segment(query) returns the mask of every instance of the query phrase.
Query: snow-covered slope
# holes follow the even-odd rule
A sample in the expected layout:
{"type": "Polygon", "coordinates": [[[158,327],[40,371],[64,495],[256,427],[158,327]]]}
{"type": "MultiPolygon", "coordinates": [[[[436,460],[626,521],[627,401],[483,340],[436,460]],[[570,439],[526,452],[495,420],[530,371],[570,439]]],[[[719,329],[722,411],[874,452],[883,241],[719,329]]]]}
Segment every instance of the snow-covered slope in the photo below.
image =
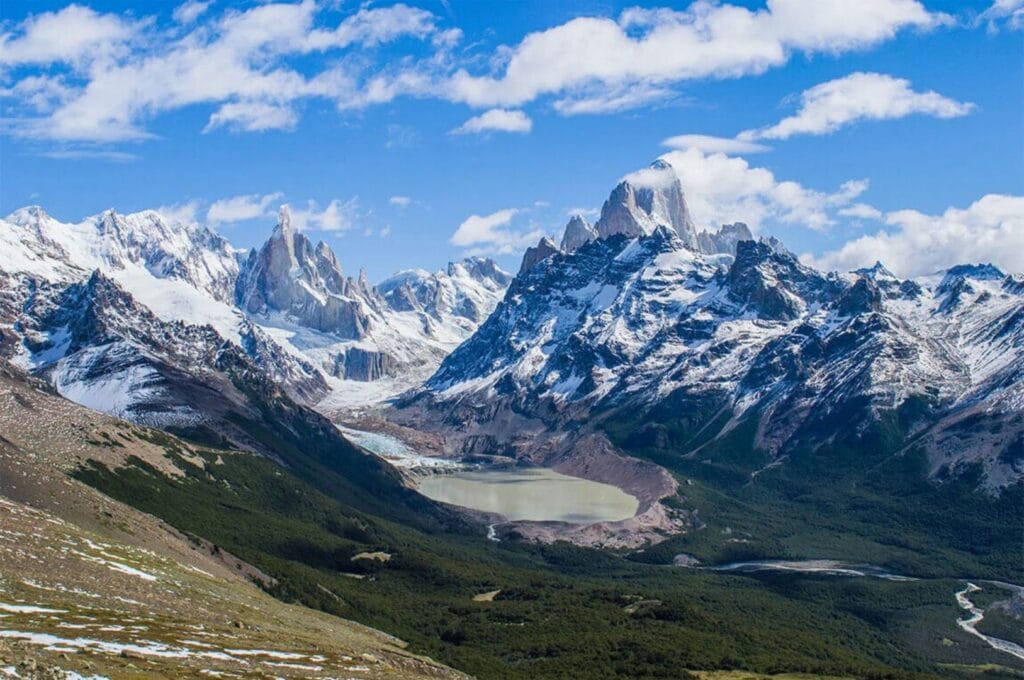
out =
{"type": "Polygon", "coordinates": [[[523,430],[536,432],[536,422],[549,432],[590,431],[606,419],[649,414],[650,436],[667,436],[658,423],[671,421],[679,453],[692,452],[746,422],[755,422],[755,446],[780,460],[798,444],[857,440],[876,426],[893,419],[906,441],[918,440],[928,450],[934,476],[954,475],[969,463],[981,463],[990,486],[1001,486],[1024,476],[1024,456],[1018,455],[1024,433],[1024,276],[1005,274],[991,265],[958,267],[918,280],[899,280],[880,266],[846,274],[823,273],[805,266],[775,240],[751,240],[744,225],[727,225],[717,232],[700,232],[672,217],[687,216],[681,190],[661,178],[665,167],[652,168],[666,196],[632,194],[619,185],[608,201],[620,206],[616,226],[569,252],[547,251],[524,266],[493,315],[443,363],[421,393],[403,402],[404,414],[425,421],[459,423],[467,449],[486,439],[490,446],[506,446],[523,430]],[[633,203],[659,223],[650,229],[621,226],[634,214],[633,203]],[[966,413],[983,425],[963,426],[966,413]]]}
{"type": "Polygon", "coordinates": [[[492,312],[512,279],[511,275],[501,269],[489,258],[472,257],[458,262],[450,262],[446,270],[432,273],[420,269],[404,270],[377,285],[377,289],[387,302],[389,307],[396,312],[412,312],[422,320],[427,333],[455,344],[465,340],[492,312]]]}
{"type": "Polygon", "coordinates": [[[362,272],[357,278],[345,276],[333,251],[322,241],[315,246],[302,234],[291,228],[287,209],[282,209],[277,228],[262,248],[251,253],[240,274],[237,287],[239,306],[286,349],[313,362],[330,380],[333,395],[323,406],[327,410],[365,405],[410,389],[428,377],[451,350],[468,337],[495,307],[512,277],[488,259],[475,258],[450,264],[447,271],[431,274],[415,270],[400,273],[374,288],[362,272]]]}
{"type": "Polygon", "coordinates": [[[233,311],[235,283],[239,269],[236,251],[222,237],[199,224],[169,221],[153,210],[124,215],[109,210],[76,224],[60,223],[38,207],[28,207],[16,211],[0,222],[0,270],[19,277],[58,283],[84,280],[95,270],[99,270],[131,291],[136,298],[164,320],[212,325],[226,336],[234,336],[238,315],[233,311]]]}
{"type": "Polygon", "coordinates": [[[334,253],[323,242],[314,247],[304,235],[293,230],[286,208],[268,243],[246,257],[213,231],[198,224],[168,220],[153,210],[123,216],[111,210],[74,224],[60,223],[35,206],[17,211],[0,223],[0,353],[35,373],[45,373],[65,396],[90,406],[152,424],[188,422],[194,410],[152,406],[174,402],[165,386],[171,372],[196,375],[222,344],[244,355],[261,378],[274,382],[300,403],[314,404],[331,395],[330,406],[362,403],[401,392],[428,376],[448,352],[469,335],[498,302],[510,278],[485,259],[452,264],[447,275],[433,277],[437,300],[426,300],[428,281],[424,279],[420,307],[391,303],[364,278],[345,277],[334,253]],[[80,315],[93,319],[95,328],[83,332],[80,315]],[[98,303],[100,294],[111,308],[98,303]]]}

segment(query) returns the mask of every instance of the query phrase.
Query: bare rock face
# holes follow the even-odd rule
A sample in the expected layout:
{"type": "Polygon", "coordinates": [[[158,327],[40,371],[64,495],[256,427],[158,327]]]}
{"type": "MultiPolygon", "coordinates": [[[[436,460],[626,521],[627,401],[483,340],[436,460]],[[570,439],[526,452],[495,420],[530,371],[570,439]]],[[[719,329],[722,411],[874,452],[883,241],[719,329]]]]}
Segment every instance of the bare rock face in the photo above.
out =
{"type": "Polygon", "coordinates": [[[821,295],[828,287],[828,281],[819,273],[803,266],[792,255],[775,251],[767,242],[749,240],[740,242],[735,259],[727,273],[728,295],[731,300],[767,319],[788,320],[798,318],[811,303],[818,302],[821,295]]]}
{"type": "Polygon", "coordinates": [[[377,302],[375,293],[363,278],[356,280],[345,277],[333,251],[323,241],[314,247],[307,237],[293,229],[287,207],[282,207],[278,224],[271,237],[260,250],[251,254],[239,279],[237,290],[239,306],[249,313],[264,315],[280,311],[302,325],[348,339],[361,339],[367,336],[370,321],[369,310],[377,302]]]}
{"type": "Polygon", "coordinates": [[[394,357],[386,353],[355,346],[333,355],[333,364],[326,367],[333,376],[344,379],[368,382],[378,380],[393,374],[396,368],[394,357]]]}
{"type": "Polygon", "coordinates": [[[561,244],[561,251],[568,253],[572,253],[582,246],[598,238],[598,233],[596,229],[580,215],[577,214],[572,216],[565,228],[561,244]]]}
{"type": "Polygon", "coordinates": [[[702,231],[699,236],[700,251],[709,254],[727,254],[735,256],[739,241],[754,240],[753,234],[745,223],[738,222],[731,224],[725,224],[716,232],[702,231]]]}
{"type": "Polygon", "coordinates": [[[573,252],[586,243],[597,238],[605,239],[618,235],[634,238],[651,235],[660,227],[670,228],[679,237],[685,247],[701,253],[735,255],[738,242],[754,239],[753,234],[744,222],[723,225],[718,231],[697,230],[690,214],[681,182],[672,166],[659,159],[648,168],[627,176],[613,191],[603,206],[599,221],[592,227],[576,215],[566,227],[562,250],[567,253],[573,252]]]}
{"type": "Polygon", "coordinates": [[[685,200],[682,184],[674,170],[668,163],[658,159],[646,169],[630,175],[617,185],[602,207],[601,216],[595,226],[600,239],[622,234],[631,238],[649,235],[659,226],[665,226],[674,230],[686,246],[694,250],[699,250],[698,236],[685,200]]]}
{"type": "Polygon", "coordinates": [[[1024,478],[1021,441],[1024,363],[1024,276],[1004,273],[992,265],[962,265],[915,280],[901,280],[880,265],[850,273],[822,272],[807,266],[775,238],[754,239],[744,223],[725,225],[716,232],[692,232],[674,172],[663,163],[624,180],[612,193],[597,224],[598,237],[566,253],[545,240],[527,251],[521,270],[493,314],[444,361],[422,389],[396,402],[397,418],[405,411],[423,427],[455,421],[470,453],[479,441],[488,450],[512,450],[545,432],[572,436],[626,415],[643,424],[634,435],[637,441],[669,442],[676,426],[687,434],[670,443],[684,448],[707,437],[729,436],[732,424],[750,420],[756,446],[781,460],[804,445],[857,446],[898,421],[901,435],[922,442],[934,479],[956,478],[972,466],[980,466],[982,487],[996,491],[1024,478]],[[690,414],[725,413],[713,432],[690,414]]]}
{"type": "Polygon", "coordinates": [[[532,268],[538,263],[548,258],[557,253],[561,252],[552,240],[544,236],[536,246],[528,248],[523,258],[519,273],[520,274],[532,268]]]}

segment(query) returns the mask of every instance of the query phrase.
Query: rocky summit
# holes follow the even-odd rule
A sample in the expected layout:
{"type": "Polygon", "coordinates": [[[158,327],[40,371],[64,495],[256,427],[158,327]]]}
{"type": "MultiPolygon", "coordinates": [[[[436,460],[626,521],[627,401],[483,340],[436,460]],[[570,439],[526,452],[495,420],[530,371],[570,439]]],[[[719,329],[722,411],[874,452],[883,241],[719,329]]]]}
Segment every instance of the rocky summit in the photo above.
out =
{"type": "Polygon", "coordinates": [[[209,411],[201,397],[209,391],[183,388],[202,369],[219,373],[227,350],[251,366],[243,375],[269,380],[302,404],[316,404],[336,391],[331,381],[344,381],[352,392],[379,380],[388,386],[373,393],[377,399],[404,390],[429,374],[447,353],[470,334],[495,306],[511,278],[491,261],[478,258],[450,264],[448,271],[401,277],[406,287],[399,293],[392,278],[378,290],[363,277],[346,277],[334,252],[323,241],[314,246],[304,234],[293,227],[287,207],[282,208],[275,228],[263,246],[248,253],[237,250],[209,228],[195,223],[168,220],[154,210],[127,215],[109,211],[75,224],[60,223],[36,206],[16,211],[0,223],[0,278],[4,283],[0,322],[3,355],[23,368],[48,377],[61,393],[79,402],[146,423],[193,423],[209,411]]]}
{"type": "Polygon", "coordinates": [[[916,279],[899,280],[881,265],[849,273],[823,273],[803,264],[776,239],[754,239],[746,225],[737,222],[711,232],[694,229],[678,179],[661,163],[626,178],[611,192],[593,239],[583,239],[586,223],[573,217],[562,242],[576,247],[556,249],[549,240],[527,251],[521,270],[496,310],[469,340],[449,355],[420,391],[402,401],[399,415],[417,423],[459,422],[455,447],[517,449],[540,431],[568,433],[571,439],[602,431],[602,424],[628,413],[633,421],[648,421],[634,437],[668,439],[681,454],[693,453],[743,427],[757,433],[751,444],[784,466],[788,454],[802,447],[842,441],[854,446],[877,425],[897,418],[904,437],[915,439],[928,453],[928,474],[947,480],[979,464],[984,470],[981,486],[994,491],[1024,478],[1024,460],[1018,455],[1024,424],[1020,409],[1024,363],[1024,277],[987,265],[963,265],[916,279]],[[966,432],[960,425],[979,418],[988,424],[966,432]]]}

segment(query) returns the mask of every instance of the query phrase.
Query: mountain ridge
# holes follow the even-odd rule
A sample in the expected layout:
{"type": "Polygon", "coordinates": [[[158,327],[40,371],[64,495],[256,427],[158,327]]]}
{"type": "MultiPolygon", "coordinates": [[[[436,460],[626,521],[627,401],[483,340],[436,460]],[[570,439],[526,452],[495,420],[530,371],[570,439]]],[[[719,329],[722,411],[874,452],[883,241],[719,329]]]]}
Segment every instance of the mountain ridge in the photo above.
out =
{"type": "Polygon", "coordinates": [[[714,421],[686,426],[692,433],[675,444],[690,455],[749,420],[756,424],[754,446],[767,454],[766,463],[784,464],[788,452],[802,445],[820,446],[837,438],[853,442],[892,417],[911,419],[901,425],[903,444],[927,449],[933,479],[956,477],[974,463],[984,467],[983,487],[993,493],[1024,478],[1024,457],[1015,452],[1024,433],[1022,370],[1024,366],[1024,275],[1006,274],[992,265],[958,265],[931,276],[900,280],[881,265],[845,274],[819,272],[802,263],[775,238],[754,239],[743,223],[724,225],[718,232],[696,231],[677,180],[667,179],[667,163],[639,173],[647,188],[641,199],[628,177],[613,190],[591,239],[582,218],[572,217],[562,240],[573,248],[544,244],[528,252],[501,305],[470,339],[448,356],[421,389],[398,402],[395,418],[415,426],[433,422],[458,423],[464,432],[451,435],[453,449],[477,450],[481,445],[516,451],[519,427],[535,438],[539,433],[599,431],[600,422],[621,411],[653,413],[668,402],[714,421]],[[962,420],[967,411],[988,421],[999,435],[963,431],[962,420]]]}
{"type": "Polygon", "coordinates": [[[476,259],[450,264],[448,271],[429,275],[418,285],[444,290],[445,300],[414,309],[389,302],[364,276],[346,277],[334,252],[322,241],[314,246],[303,233],[294,229],[285,206],[270,237],[260,248],[241,252],[212,230],[197,223],[167,220],[154,210],[122,215],[109,210],[74,224],[60,223],[35,205],[15,211],[0,226],[0,270],[8,276],[7,295],[13,298],[8,306],[4,344],[10,356],[20,353],[22,365],[37,368],[40,361],[59,359],[50,345],[50,355],[35,357],[19,339],[19,327],[39,327],[38,320],[18,321],[24,302],[44,288],[55,290],[86,281],[97,270],[132,296],[137,304],[154,312],[161,321],[211,327],[223,338],[246,350],[270,375],[308,374],[308,385],[286,380],[282,383],[299,400],[313,405],[330,391],[361,392],[360,384],[391,378],[378,399],[406,388],[430,370],[490,312],[510,278],[491,261],[476,259]]]}

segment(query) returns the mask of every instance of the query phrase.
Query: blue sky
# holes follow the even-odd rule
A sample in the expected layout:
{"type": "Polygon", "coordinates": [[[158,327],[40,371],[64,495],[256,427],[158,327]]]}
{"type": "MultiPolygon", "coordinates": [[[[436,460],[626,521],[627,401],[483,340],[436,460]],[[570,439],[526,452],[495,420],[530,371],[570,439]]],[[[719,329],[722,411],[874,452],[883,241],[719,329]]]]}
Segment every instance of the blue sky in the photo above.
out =
{"type": "Polygon", "coordinates": [[[919,274],[961,260],[990,260],[1019,272],[1024,266],[1024,0],[968,2],[877,0],[835,4],[822,0],[644,5],[605,2],[287,3],[65,3],[7,0],[0,7],[0,75],[4,121],[0,152],[0,213],[38,203],[59,219],[72,222],[110,207],[123,212],[152,208],[210,223],[240,248],[259,244],[270,233],[278,204],[288,202],[313,238],[328,241],[350,272],[362,266],[375,281],[403,267],[437,268],[467,253],[488,253],[513,270],[525,245],[544,233],[559,235],[571,210],[596,211],[619,179],[665,153],[680,173],[698,223],[746,220],[820,266],[843,269],[882,259],[900,274],[919,274]]]}

